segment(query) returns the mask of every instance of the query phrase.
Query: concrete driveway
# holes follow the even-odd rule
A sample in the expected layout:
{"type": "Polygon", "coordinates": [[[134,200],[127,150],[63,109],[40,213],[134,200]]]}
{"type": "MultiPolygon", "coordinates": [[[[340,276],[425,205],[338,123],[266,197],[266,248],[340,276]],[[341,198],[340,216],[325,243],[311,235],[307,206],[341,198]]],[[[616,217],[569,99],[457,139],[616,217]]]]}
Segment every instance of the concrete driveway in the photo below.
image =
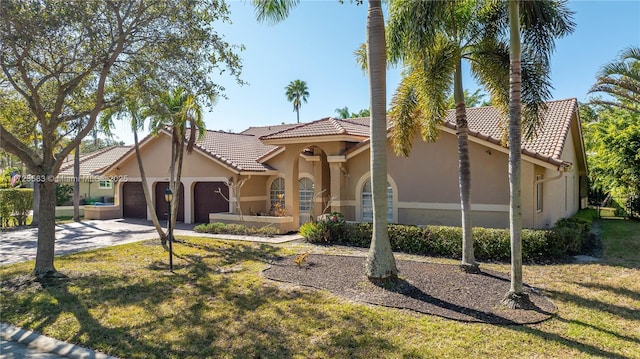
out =
{"type": "MultiPolygon", "coordinates": [[[[56,234],[55,255],[61,255],[149,239],[158,238],[158,235],[151,221],[139,219],[114,219],[112,220],[90,220],[79,222],[72,222],[56,225],[56,234]]],[[[20,230],[0,232],[0,265],[4,265],[24,261],[35,260],[37,241],[37,228],[29,228],[20,230]]],[[[267,243],[282,243],[303,238],[297,234],[278,236],[272,238],[228,235],[217,235],[197,233],[193,231],[194,224],[178,223],[174,231],[175,236],[195,236],[234,240],[238,240],[267,243]]]]}

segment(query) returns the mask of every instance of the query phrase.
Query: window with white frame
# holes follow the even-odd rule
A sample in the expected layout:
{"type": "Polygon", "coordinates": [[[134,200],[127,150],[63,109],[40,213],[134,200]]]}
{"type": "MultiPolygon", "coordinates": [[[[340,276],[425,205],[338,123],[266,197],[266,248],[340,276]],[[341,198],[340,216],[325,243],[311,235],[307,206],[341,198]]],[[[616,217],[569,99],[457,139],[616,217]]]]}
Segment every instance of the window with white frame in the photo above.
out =
{"type": "Polygon", "coordinates": [[[542,175],[537,175],[536,178],[536,208],[537,212],[542,212],[543,208],[543,185],[542,181],[543,177],[542,175]]]}
{"type": "Polygon", "coordinates": [[[99,180],[99,189],[111,189],[113,188],[113,184],[111,180],[99,180]]]}
{"type": "Polygon", "coordinates": [[[275,208],[276,203],[280,203],[281,208],[284,208],[285,183],[284,178],[278,177],[271,183],[270,190],[270,206],[272,209],[275,208]]]}
{"type": "MultiPolygon", "coordinates": [[[[365,221],[373,221],[373,214],[372,191],[371,181],[369,178],[364,184],[362,190],[361,202],[362,214],[362,219],[365,221]]],[[[387,191],[387,220],[392,223],[393,220],[393,190],[390,184],[388,182],[387,191]]]]}
{"type": "Polygon", "coordinates": [[[302,212],[310,212],[313,206],[314,188],[314,183],[311,179],[307,178],[301,178],[299,181],[299,210],[302,212]]]}

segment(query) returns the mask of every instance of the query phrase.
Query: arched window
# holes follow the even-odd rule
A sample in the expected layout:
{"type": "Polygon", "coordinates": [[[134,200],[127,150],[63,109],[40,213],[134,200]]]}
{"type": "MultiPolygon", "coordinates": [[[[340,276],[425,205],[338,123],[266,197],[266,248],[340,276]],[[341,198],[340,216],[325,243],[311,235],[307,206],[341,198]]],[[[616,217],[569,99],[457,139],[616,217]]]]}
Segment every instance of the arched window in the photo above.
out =
{"type": "MultiPolygon", "coordinates": [[[[373,215],[372,192],[371,181],[369,178],[364,184],[362,188],[361,204],[362,212],[362,219],[365,221],[373,221],[373,215]]],[[[393,190],[390,184],[388,182],[387,191],[387,220],[392,223],[393,220],[393,190]]]]}
{"type": "Polygon", "coordinates": [[[304,177],[299,180],[299,210],[302,212],[310,212],[312,208],[313,204],[314,190],[314,182],[308,178],[304,177]]]}
{"type": "Polygon", "coordinates": [[[278,177],[271,183],[270,190],[270,207],[273,209],[276,203],[280,203],[281,208],[284,208],[285,183],[284,178],[283,177],[278,177]]]}

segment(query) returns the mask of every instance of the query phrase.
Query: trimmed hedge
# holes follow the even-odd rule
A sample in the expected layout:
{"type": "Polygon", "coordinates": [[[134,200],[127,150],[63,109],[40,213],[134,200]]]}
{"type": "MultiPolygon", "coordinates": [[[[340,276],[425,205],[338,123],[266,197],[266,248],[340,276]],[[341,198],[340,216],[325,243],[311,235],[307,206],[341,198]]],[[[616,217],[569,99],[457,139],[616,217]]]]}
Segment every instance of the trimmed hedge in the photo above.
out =
{"type": "Polygon", "coordinates": [[[25,188],[13,188],[9,189],[0,189],[0,227],[9,227],[9,220],[13,220],[14,225],[21,226],[27,225],[26,224],[27,217],[33,206],[33,189],[25,188]]]}
{"type": "Polygon", "coordinates": [[[250,235],[266,237],[272,237],[278,233],[277,229],[271,226],[264,226],[259,228],[253,227],[248,227],[242,224],[227,224],[219,222],[202,224],[201,224],[194,227],[194,231],[200,233],[221,234],[250,235]]]}
{"type": "MultiPolygon", "coordinates": [[[[580,253],[585,245],[589,244],[591,223],[597,216],[596,210],[583,210],[571,218],[559,220],[551,230],[538,230],[522,229],[522,250],[523,260],[532,261],[547,260],[580,253]]],[[[390,224],[388,228],[392,250],[415,254],[460,258],[462,250],[462,231],[461,227],[437,226],[414,226],[390,224]]],[[[333,216],[326,220],[313,223],[309,222],[301,226],[300,233],[308,242],[323,244],[337,244],[361,247],[369,247],[372,234],[372,226],[368,223],[359,223],[345,222],[343,217],[333,216]]],[[[478,260],[510,261],[510,234],[508,229],[498,229],[475,227],[473,232],[475,255],[478,260]]]]}

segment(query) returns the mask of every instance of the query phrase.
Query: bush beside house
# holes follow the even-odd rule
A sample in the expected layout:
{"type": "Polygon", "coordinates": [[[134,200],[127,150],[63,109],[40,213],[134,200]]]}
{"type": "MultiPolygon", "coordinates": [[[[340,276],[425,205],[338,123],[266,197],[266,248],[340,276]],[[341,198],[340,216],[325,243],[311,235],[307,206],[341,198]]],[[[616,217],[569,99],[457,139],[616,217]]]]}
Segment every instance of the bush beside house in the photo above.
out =
{"type": "Polygon", "coordinates": [[[274,226],[253,227],[249,227],[242,224],[227,224],[219,222],[201,224],[194,227],[194,231],[199,233],[222,234],[245,235],[272,237],[278,233],[278,230],[274,226]]]}
{"type": "Polygon", "coordinates": [[[9,189],[0,189],[0,227],[8,227],[11,221],[13,221],[13,225],[22,226],[26,226],[27,218],[33,206],[33,190],[28,188],[11,188],[9,189]]]}
{"type": "MultiPolygon", "coordinates": [[[[574,217],[559,220],[553,228],[548,230],[534,230],[524,229],[522,233],[523,259],[529,261],[547,260],[580,253],[584,249],[595,244],[590,237],[591,222],[598,216],[595,210],[589,209],[578,212],[574,217]]],[[[462,231],[460,227],[436,226],[413,226],[389,224],[389,234],[392,250],[413,254],[440,256],[459,258],[461,253],[462,231]]],[[[320,221],[306,223],[300,227],[300,234],[312,243],[323,244],[337,244],[364,247],[369,247],[372,234],[372,226],[368,223],[346,222],[341,214],[333,213],[320,221]]],[[[475,255],[478,260],[508,261],[510,257],[510,237],[508,229],[498,229],[475,227],[473,232],[475,255]]]]}

